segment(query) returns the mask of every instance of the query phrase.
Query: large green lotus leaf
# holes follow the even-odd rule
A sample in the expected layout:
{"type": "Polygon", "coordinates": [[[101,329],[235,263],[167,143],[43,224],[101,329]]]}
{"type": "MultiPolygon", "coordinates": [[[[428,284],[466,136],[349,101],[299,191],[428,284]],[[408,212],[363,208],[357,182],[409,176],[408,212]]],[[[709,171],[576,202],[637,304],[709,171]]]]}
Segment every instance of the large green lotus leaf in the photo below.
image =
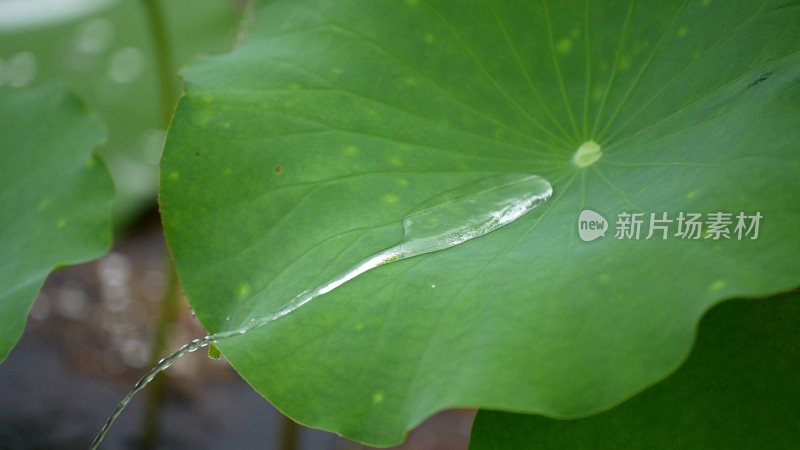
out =
{"type": "Polygon", "coordinates": [[[111,244],[110,211],[114,190],[110,177],[103,164],[91,151],[105,139],[105,128],[97,117],[88,113],[85,106],[62,86],[47,85],[33,90],[14,90],[0,87],[0,248],[2,252],[0,259],[0,362],[5,358],[22,333],[28,312],[47,275],[57,266],[82,262],[99,257],[108,250],[111,244]]]}
{"type": "Polygon", "coordinates": [[[767,301],[731,301],[714,307],[702,320],[694,350],[684,365],[670,377],[610,411],[587,418],[563,421],[537,416],[485,411],[478,412],[471,436],[471,450],[586,449],[636,449],[659,448],[694,449],[794,449],[800,441],[800,418],[798,380],[800,365],[797,328],[800,323],[800,294],[767,301]]]}
{"type": "Polygon", "coordinates": [[[219,344],[224,354],[249,383],[293,419],[375,445],[397,444],[409,429],[440,408],[472,405],[572,418],[607,409],[666,376],[689,352],[695,325],[705,310],[725,298],[775,293],[800,284],[800,206],[792,194],[799,191],[800,52],[798,2],[528,2],[419,0],[358,2],[290,0],[257,4],[247,42],[232,54],[201,61],[186,70],[187,88],[173,122],[162,163],[161,201],[165,230],[183,284],[199,320],[211,332],[233,329],[282,305],[304,290],[314,288],[360,260],[402,239],[402,218],[414,206],[439,193],[495,173],[524,172],[545,176],[554,186],[553,199],[515,223],[458,247],[383,266],[359,277],[271,325],[219,344]],[[614,239],[613,232],[589,243],[578,237],[578,215],[587,207],[615,222],[620,212],[667,213],[674,221],[680,212],[762,215],[758,238],[681,239],[673,222],[667,238],[614,239]],[[576,149],[590,139],[602,145],[602,156],[587,154],[574,164],[576,149]]]}

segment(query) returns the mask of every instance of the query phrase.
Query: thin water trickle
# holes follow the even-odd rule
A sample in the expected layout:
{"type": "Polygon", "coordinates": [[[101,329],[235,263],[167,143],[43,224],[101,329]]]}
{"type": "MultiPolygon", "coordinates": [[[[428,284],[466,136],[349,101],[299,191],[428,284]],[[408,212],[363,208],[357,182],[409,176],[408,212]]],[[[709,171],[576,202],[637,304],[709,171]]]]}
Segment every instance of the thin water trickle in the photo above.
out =
{"type": "Polygon", "coordinates": [[[536,175],[524,174],[505,174],[497,176],[485,178],[435,196],[411,210],[404,218],[404,235],[402,240],[394,246],[372,255],[317,288],[304,291],[276,311],[257,319],[252,319],[240,328],[218,333],[193,340],[162,360],[137,382],[134,387],[117,406],[91,445],[90,450],[96,450],[111,426],[135,395],[141,390],[160,372],[166,369],[181,356],[211,344],[244,334],[287,315],[314,299],[331,291],[361,274],[378,266],[427,253],[443,250],[484,235],[515,221],[549,199],[552,194],[552,187],[548,181],[536,175]]]}

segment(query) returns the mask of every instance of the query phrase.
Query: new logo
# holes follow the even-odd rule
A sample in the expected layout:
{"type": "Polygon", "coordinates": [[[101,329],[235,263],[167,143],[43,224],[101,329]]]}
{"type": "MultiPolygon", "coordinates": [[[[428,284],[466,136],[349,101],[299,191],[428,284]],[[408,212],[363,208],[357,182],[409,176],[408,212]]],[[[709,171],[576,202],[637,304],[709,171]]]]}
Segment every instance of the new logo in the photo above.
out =
{"type": "Polygon", "coordinates": [[[578,227],[579,236],[584,242],[592,241],[604,235],[608,228],[608,222],[603,216],[598,213],[591,210],[584,210],[579,214],[578,227]]]}

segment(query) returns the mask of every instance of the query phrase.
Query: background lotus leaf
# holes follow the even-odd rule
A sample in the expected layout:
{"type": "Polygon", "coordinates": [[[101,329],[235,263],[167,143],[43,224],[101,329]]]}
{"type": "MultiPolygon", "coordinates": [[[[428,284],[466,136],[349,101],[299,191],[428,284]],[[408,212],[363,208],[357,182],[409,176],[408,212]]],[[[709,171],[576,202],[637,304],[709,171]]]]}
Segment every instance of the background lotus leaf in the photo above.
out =
{"type": "Polygon", "coordinates": [[[483,411],[478,414],[471,435],[470,450],[518,449],[680,448],[685,449],[718,448],[767,449],[793,448],[800,439],[797,383],[800,370],[797,329],[800,318],[800,296],[796,293],[763,301],[730,301],[714,307],[702,320],[694,350],[684,365],[670,377],[612,410],[591,417],[573,420],[555,420],[539,416],[483,411]]]}
{"type": "Polygon", "coordinates": [[[5,358],[22,333],[28,312],[47,275],[57,266],[82,262],[100,257],[111,247],[110,207],[114,194],[113,185],[105,166],[91,151],[105,139],[105,128],[96,116],[89,114],[84,105],[62,86],[47,85],[33,90],[0,89],[0,247],[2,254],[0,261],[0,362],[5,358]]]}

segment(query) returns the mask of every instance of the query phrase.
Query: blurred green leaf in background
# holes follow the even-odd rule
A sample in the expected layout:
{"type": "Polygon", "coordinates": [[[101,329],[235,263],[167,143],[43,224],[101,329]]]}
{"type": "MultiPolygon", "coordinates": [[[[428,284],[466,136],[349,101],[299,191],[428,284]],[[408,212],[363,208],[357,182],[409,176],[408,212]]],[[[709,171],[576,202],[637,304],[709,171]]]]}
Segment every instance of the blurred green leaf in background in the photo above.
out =
{"type": "Polygon", "coordinates": [[[224,52],[231,48],[241,8],[240,2],[232,0],[174,0],[157,2],[163,11],[165,42],[155,42],[145,7],[151,1],[80,0],[19,0],[0,2],[0,86],[21,87],[41,84],[51,80],[58,80],[73,88],[108,125],[108,140],[98,151],[107,163],[117,189],[114,211],[116,227],[122,226],[144,208],[153,205],[157,188],[158,164],[168,117],[164,117],[155,45],[166,45],[173,56],[168,73],[172,74],[172,98],[165,101],[175,102],[180,91],[177,71],[181,66],[205,54],[224,52]]]}
{"type": "Polygon", "coordinates": [[[14,89],[0,86],[0,250],[0,362],[5,358],[22,333],[29,310],[48,274],[59,265],[83,262],[102,256],[111,246],[111,205],[114,193],[113,185],[103,162],[91,151],[105,140],[105,128],[97,116],[88,113],[87,108],[66,87],[50,84],[34,89],[14,89]]]}
{"type": "Polygon", "coordinates": [[[612,410],[590,417],[573,420],[557,420],[540,416],[484,411],[479,412],[472,430],[470,450],[531,450],[660,449],[667,448],[693,450],[710,449],[795,449],[800,441],[800,338],[797,333],[800,320],[800,294],[794,293],[759,301],[737,300],[718,305],[709,311],[700,323],[695,347],[690,357],[676,373],[612,410]]]}

